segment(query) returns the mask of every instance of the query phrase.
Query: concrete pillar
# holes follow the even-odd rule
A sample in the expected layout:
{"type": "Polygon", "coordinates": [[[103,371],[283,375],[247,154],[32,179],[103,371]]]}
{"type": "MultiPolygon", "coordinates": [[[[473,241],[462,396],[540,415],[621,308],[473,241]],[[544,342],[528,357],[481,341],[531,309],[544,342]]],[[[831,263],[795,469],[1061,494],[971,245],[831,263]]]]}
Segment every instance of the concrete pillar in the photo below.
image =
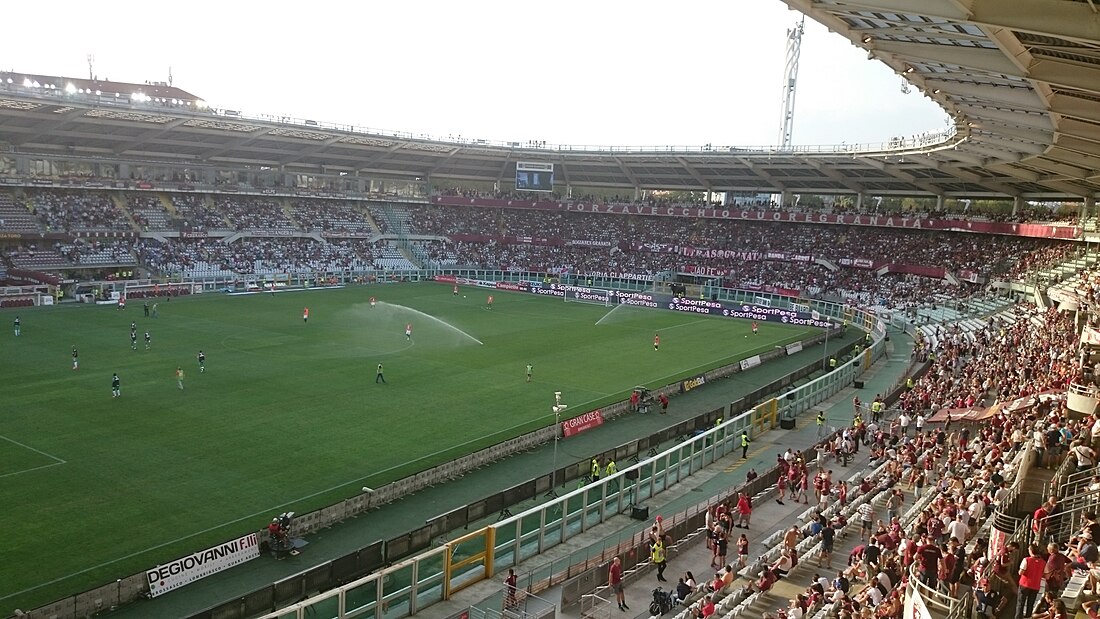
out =
{"type": "Polygon", "coordinates": [[[571,184],[567,184],[566,187],[566,198],[571,200],[573,196],[573,192],[571,184]]]}
{"type": "Polygon", "coordinates": [[[857,192],[855,198],[855,204],[857,212],[863,212],[864,196],[865,194],[862,192],[857,192]]]}
{"type": "Polygon", "coordinates": [[[634,194],[633,198],[634,202],[639,200],[641,195],[641,191],[640,187],[636,186],[634,188],[634,194]]]}
{"type": "Polygon", "coordinates": [[[944,206],[945,198],[943,194],[937,194],[936,197],[936,211],[942,212],[944,206]]]}
{"type": "Polygon", "coordinates": [[[1080,218],[1083,219],[1095,216],[1095,199],[1093,196],[1089,195],[1084,197],[1084,201],[1080,218]]]}
{"type": "Polygon", "coordinates": [[[789,190],[783,190],[780,195],[780,207],[787,208],[793,206],[793,193],[789,190]]]}
{"type": "Polygon", "coordinates": [[[1016,216],[1020,208],[1023,204],[1023,200],[1021,196],[1014,196],[1012,210],[1011,215],[1016,216]]]}

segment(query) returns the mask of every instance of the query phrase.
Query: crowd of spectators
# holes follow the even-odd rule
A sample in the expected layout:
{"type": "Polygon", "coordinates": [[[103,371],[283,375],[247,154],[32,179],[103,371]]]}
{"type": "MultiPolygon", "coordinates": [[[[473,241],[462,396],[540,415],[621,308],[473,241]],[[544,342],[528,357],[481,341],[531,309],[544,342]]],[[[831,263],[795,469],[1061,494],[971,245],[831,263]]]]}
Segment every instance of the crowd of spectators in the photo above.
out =
{"type": "Polygon", "coordinates": [[[488,241],[457,241],[449,251],[439,251],[459,264],[506,270],[588,273],[625,273],[651,275],[672,270],[720,276],[732,286],[750,288],[764,283],[816,293],[832,292],[872,303],[900,285],[904,296],[915,299],[939,285],[941,278],[894,276],[883,279],[866,272],[866,268],[851,266],[850,261],[860,259],[874,265],[895,264],[972,272],[979,277],[1018,272],[1061,261],[1075,250],[1071,243],[1028,238],[864,227],[698,219],[458,206],[428,206],[407,208],[411,234],[488,236],[488,241]],[[824,258],[843,268],[835,271],[810,263],[717,256],[707,250],[728,250],[759,253],[775,252],[824,258]]]}
{"type": "Polygon", "coordinates": [[[161,243],[151,239],[143,239],[137,243],[135,248],[143,263],[163,272],[191,274],[197,276],[212,274],[301,273],[374,269],[383,252],[382,244],[358,239],[343,239],[322,243],[312,239],[296,238],[250,238],[227,244],[218,239],[204,238],[161,243]]]}
{"type": "Polygon", "coordinates": [[[128,208],[135,222],[140,226],[143,231],[158,230],[166,230],[170,228],[170,216],[158,196],[146,194],[132,194],[127,197],[128,208]]]}
{"type": "Polygon", "coordinates": [[[1074,333],[1072,316],[1052,308],[1042,314],[1042,319],[1036,319],[1036,309],[1020,304],[1013,310],[1016,320],[991,319],[980,329],[969,332],[957,327],[936,326],[934,334],[917,342],[918,355],[931,348],[930,341],[935,337],[936,349],[932,351],[932,366],[901,399],[902,407],[910,411],[986,406],[988,398],[1010,400],[1052,389],[1063,389],[1080,375],[1081,368],[1077,356],[1078,338],[1074,333]]]}
{"type": "Polygon", "coordinates": [[[60,243],[55,247],[59,253],[75,266],[85,267],[100,266],[108,267],[113,266],[132,266],[137,263],[133,251],[133,242],[126,240],[108,240],[79,239],[71,243],[60,243]]]}
{"type": "MultiPolygon", "coordinates": [[[[239,230],[295,235],[318,227],[330,236],[371,233],[373,221],[387,234],[439,237],[410,243],[414,254],[426,266],[460,266],[557,274],[651,276],[666,272],[688,272],[719,279],[724,286],[753,289],[771,285],[807,294],[839,297],[863,304],[900,308],[916,304],[943,287],[942,278],[892,273],[880,276],[870,265],[895,264],[970,273],[975,280],[1003,275],[1016,276],[1062,260],[1077,249],[1072,243],[1019,237],[886,228],[572,212],[552,210],[425,205],[369,206],[364,210],[350,201],[299,199],[284,209],[282,201],[230,194],[213,198],[216,208],[210,208],[211,195],[169,194],[182,231],[239,230]]],[[[47,190],[29,192],[39,218],[51,230],[135,230],[131,222],[105,191],[47,190]]],[[[128,207],[140,229],[157,230],[175,227],[159,196],[131,194],[128,207]]],[[[151,265],[180,265],[199,258],[186,241],[181,248],[142,249],[150,254],[151,265]]],[[[325,261],[324,251],[307,244],[285,243],[308,253],[295,257],[285,253],[280,243],[272,241],[267,244],[279,251],[277,261],[325,261]]],[[[333,264],[372,260],[378,256],[356,250],[333,259],[333,264]]],[[[232,256],[218,255],[214,263],[239,264],[232,256]]],[[[640,203],[659,205],[661,200],[653,198],[640,203]]]]}
{"type": "MultiPolygon", "coordinates": [[[[1080,472],[1095,468],[1100,440],[1100,416],[1071,419],[1064,397],[1030,398],[1025,406],[999,408],[978,424],[946,416],[944,423],[928,424],[924,416],[941,409],[1011,402],[1052,389],[1060,389],[1082,372],[1072,315],[1021,303],[1012,313],[977,330],[942,328],[919,344],[917,354],[931,360],[931,370],[902,396],[900,414],[892,420],[857,404],[851,426],[841,436],[848,450],[866,449],[870,469],[881,471],[881,477],[848,487],[835,482],[819,456],[815,471],[785,453],[776,457],[786,483],[779,485],[780,503],[788,486],[793,500],[821,505],[848,504],[861,496],[879,494],[886,499],[860,505],[853,516],[859,520],[860,540],[833,572],[832,539],[846,528],[846,518],[811,517],[809,524],[778,536],[782,552],[775,562],[764,564],[746,591],[768,590],[801,561],[817,560],[809,587],[789,600],[788,619],[802,619],[829,605],[828,617],[901,619],[904,591],[911,578],[947,599],[973,598],[978,617],[996,617],[1015,609],[1015,617],[1067,618],[1059,596],[1076,569],[1090,573],[1089,591],[1100,585],[1100,529],[1095,512],[1084,513],[1079,530],[1061,526],[1060,498],[1052,496],[1035,513],[1026,540],[992,548],[987,526],[995,509],[1008,499],[1027,448],[1036,450],[1039,465],[1053,468],[1068,455],[1080,472]],[[795,545],[807,536],[822,542],[818,557],[799,557],[795,545]],[[1041,587],[1050,592],[1039,600],[1041,587]],[[799,483],[812,475],[813,484],[799,483]]],[[[717,513],[707,521],[717,538],[732,531],[733,518],[717,513]]],[[[742,507],[730,505],[718,509],[736,516],[742,507]]],[[[725,574],[718,572],[714,586],[722,587],[725,574]]],[[[1099,475],[1088,490],[1100,492],[1099,475]]]]}
{"type": "Polygon", "coordinates": [[[28,192],[27,198],[33,206],[33,212],[44,225],[47,232],[92,231],[115,231],[132,230],[131,225],[125,213],[117,207],[110,196],[104,192],[90,191],[72,191],[48,189],[38,189],[28,192]]]}
{"type": "Polygon", "coordinates": [[[234,229],[239,231],[248,230],[284,231],[295,232],[300,231],[297,225],[291,220],[277,201],[268,199],[240,196],[219,195],[215,199],[215,206],[225,217],[234,229]]]}
{"type": "Polygon", "coordinates": [[[229,227],[224,219],[219,213],[208,206],[207,196],[195,194],[171,194],[171,201],[184,228],[194,230],[210,230],[225,229],[229,227]]]}
{"type": "Polygon", "coordinates": [[[364,213],[353,203],[345,201],[329,200],[297,200],[292,203],[291,211],[294,218],[304,230],[319,229],[326,233],[358,234],[372,233],[374,230],[364,213]]]}

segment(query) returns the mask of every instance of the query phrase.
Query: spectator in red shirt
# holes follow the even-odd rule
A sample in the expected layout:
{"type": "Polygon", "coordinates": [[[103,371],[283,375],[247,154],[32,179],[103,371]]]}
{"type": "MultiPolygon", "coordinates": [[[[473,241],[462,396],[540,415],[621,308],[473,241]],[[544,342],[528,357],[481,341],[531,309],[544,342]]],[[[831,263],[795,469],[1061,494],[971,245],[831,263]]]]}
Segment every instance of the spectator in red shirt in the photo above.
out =
{"type": "Polygon", "coordinates": [[[750,498],[743,492],[739,494],[737,508],[739,516],[737,526],[740,528],[748,529],[750,523],[752,508],[750,498]]]}

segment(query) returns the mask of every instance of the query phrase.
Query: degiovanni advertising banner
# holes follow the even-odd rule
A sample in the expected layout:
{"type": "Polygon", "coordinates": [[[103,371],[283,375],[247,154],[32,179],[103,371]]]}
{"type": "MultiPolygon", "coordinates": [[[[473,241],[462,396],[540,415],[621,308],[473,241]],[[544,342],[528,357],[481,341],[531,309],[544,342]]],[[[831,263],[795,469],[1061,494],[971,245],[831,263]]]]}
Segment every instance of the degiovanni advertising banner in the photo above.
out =
{"type": "Polygon", "coordinates": [[[256,558],[260,555],[258,538],[255,532],[239,538],[156,567],[147,571],[150,596],[155,597],[167,592],[223,570],[256,558]]]}

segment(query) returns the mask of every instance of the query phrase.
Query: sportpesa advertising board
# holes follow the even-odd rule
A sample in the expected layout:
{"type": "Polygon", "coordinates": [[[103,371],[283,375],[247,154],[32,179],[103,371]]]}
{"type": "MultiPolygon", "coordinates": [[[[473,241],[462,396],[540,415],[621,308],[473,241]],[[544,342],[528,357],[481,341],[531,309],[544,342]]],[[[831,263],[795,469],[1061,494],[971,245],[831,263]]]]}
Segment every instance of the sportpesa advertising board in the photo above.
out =
{"type": "Polygon", "coordinates": [[[436,281],[452,284],[472,285],[485,288],[559,297],[563,299],[567,297],[580,301],[602,303],[612,306],[619,304],[697,314],[712,315],[763,322],[780,322],[786,324],[824,328],[830,327],[831,323],[822,319],[818,313],[771,307],[753,304],[745,304],[690,298],[658,293],[607,290],[587,287],[535,281],[504,282],[472,279],[447,275],[434,276],[436,281]]]}

